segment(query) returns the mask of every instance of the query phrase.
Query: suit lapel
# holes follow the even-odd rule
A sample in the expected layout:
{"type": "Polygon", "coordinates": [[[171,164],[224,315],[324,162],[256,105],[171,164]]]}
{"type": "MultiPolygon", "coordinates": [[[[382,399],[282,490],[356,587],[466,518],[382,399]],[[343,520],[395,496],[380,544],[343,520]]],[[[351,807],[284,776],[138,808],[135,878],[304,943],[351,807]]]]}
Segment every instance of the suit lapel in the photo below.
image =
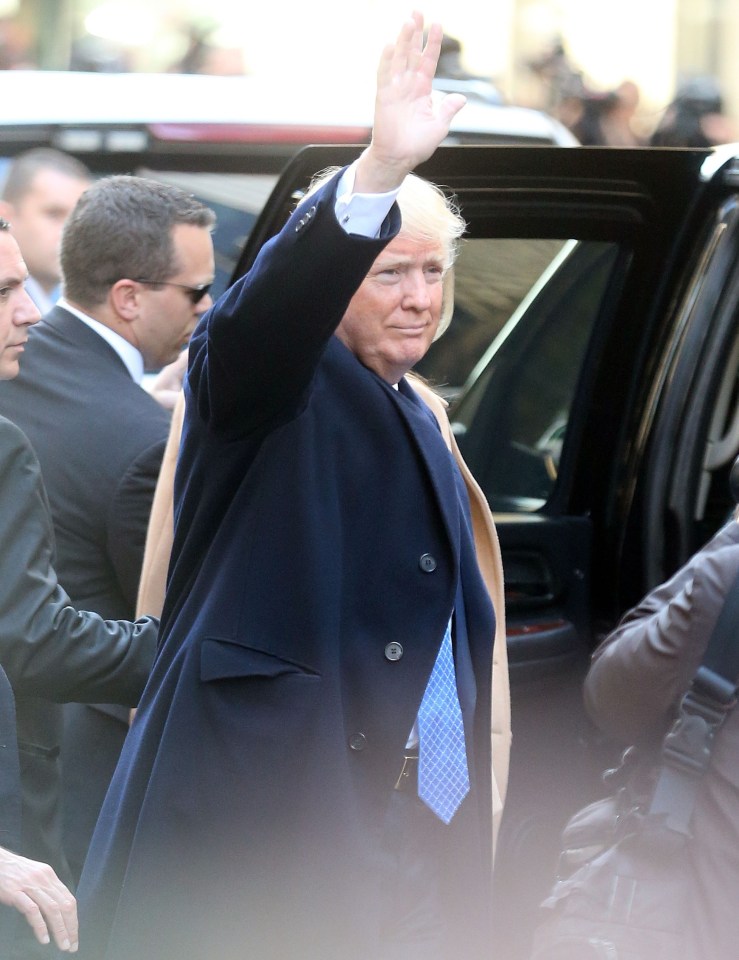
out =
{"type": "Polygon", "coordinates": [[[453,460],[444,440],[435,417],[431,411],[403,377],[399,383],[397,390],[387,387],[394,398],[396,406],[427,468],[454,552],[455,564],[459,565],[460,545],[460,515],[457,485],[453,460]]]}
{"type": "Polygon", "coordinates": [[[365,402],[367,410],[377,407],[377,390],[382,391],[398,415],[405,430],[427,471],[452,549],[455,562],[459,564],[460,548],[460,520],[453,458],[445,442],[434,414],[403,378],[396,389],[362,364],[337,337],[333,336],[327,345],[326,360],[349,389],[356,394],[358,388],[367,394],[365,402]]]}

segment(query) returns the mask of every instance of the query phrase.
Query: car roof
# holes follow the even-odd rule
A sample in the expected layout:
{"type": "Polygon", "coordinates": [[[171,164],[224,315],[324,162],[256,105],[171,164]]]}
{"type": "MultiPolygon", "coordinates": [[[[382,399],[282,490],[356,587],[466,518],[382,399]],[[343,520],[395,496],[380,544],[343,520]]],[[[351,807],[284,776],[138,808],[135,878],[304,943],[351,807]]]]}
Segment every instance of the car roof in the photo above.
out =
{"type": "MultiPolygon", "coordinates": [[[[338,84],[301,86],[299,92],[287,85],[255,77],[136,73],[89,73],[66,71],[0,71],[0,97],[5,105],[0,120],[0,134],[16,132],[20,140],[33,127],[63,129],[88,127],[144,126],[160,140],[175,141],[195,140],[257,142],[362,142],[368,138],[372,120],[373,100],[369,90],[338,84]]],[[[488,104],[472,99],[452,123],[451,142],[520,142],[572,145],[578,142],[561,123],[539,111],[516,106],[488,104]]]]}

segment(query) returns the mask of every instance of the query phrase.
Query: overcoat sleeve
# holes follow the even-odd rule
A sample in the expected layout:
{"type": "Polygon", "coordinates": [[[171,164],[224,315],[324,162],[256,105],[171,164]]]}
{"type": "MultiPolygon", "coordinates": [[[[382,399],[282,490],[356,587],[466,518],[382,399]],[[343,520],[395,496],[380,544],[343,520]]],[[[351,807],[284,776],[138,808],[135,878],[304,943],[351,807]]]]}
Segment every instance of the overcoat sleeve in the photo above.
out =
{"type": "Polygon", "coordinates": [[[36,696],[57,701],[106,702],[135,706],[146,682],[156,647],[157,621],[148,618],[132,623],[128,621],[106,621],[94,613],[77,611],[58,581],[53,565],[54,537],[51,518],[38,461],[21,429],[0,417],[0,543],[2,547],[2,575],[0,579],[0,662],[18,695],[36,696]]]}
{"type": "Polygon", "coordinates": [[[215,433],[233,438],[266,430],[297,414],[325,347],[376,257],[400,229],[400,211],[394,205],[376,239],[346,233],[335,217],[335,193],[341,170],[327,184],[301,202],[279,234],[264,245],[250,270],[220,298],[216,308],[205,313],[190,342],[187,388],[191,391],[199,416],[215,433]]]}

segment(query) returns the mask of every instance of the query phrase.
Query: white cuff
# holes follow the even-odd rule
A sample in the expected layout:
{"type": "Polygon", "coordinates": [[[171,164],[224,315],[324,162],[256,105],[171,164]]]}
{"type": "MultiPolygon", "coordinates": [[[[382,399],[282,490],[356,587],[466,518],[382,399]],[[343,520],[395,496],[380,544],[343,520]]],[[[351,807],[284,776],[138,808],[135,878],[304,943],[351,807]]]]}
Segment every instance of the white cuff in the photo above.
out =
{"type": "Polygon", "coordinates": [[[353,193],[357,160],[343,173],[338,185],[335,206],[335,213],[338,221],[346,232],[371,238],[376,238],[385,219],[397,197],[398,189],[382,194],[353,193]]]}

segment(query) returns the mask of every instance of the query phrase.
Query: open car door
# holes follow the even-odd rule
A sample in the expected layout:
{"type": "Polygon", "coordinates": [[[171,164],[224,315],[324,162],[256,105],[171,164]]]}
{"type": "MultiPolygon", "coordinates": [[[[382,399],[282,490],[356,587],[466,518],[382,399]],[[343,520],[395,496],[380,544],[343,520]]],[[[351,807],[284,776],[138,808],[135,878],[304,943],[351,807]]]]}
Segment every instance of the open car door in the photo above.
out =
{"type": "MultiPolygon", "coordinates": [[[[554,876],[559,830],[567,815],[593,797],[611,745],[602,744],[583,711],[580,686],[592,647],[627,608],[686,559],[723,507],[697,524],[696,503],[707,503],[704,457],[708,431],[723,434],[717,397],[723,388],[724,418],[735,410],[736,367],[725,366],[735,340],[739,282],[734,278],[735,299],[721,300],[736,264],[734,160],[704,151],[536,147],[442,147],[418,172],[455,195],[469,230],[455,270],[455,314],[450,328],[417,368],[450,400],[450,419],[464,455],[494,510],[503,552],[512,689],[513,735],[511,778],[496,867],[496,923],[502,936],[494,949],[508,960],[525,957],[534,908],[554,876]]],[[[282,225],[296,198],[316,171],[350,162],[362,148],[308,147],[289,164],[253,230],[235,273],[245,272],[263,242],[282,225]]]]}

